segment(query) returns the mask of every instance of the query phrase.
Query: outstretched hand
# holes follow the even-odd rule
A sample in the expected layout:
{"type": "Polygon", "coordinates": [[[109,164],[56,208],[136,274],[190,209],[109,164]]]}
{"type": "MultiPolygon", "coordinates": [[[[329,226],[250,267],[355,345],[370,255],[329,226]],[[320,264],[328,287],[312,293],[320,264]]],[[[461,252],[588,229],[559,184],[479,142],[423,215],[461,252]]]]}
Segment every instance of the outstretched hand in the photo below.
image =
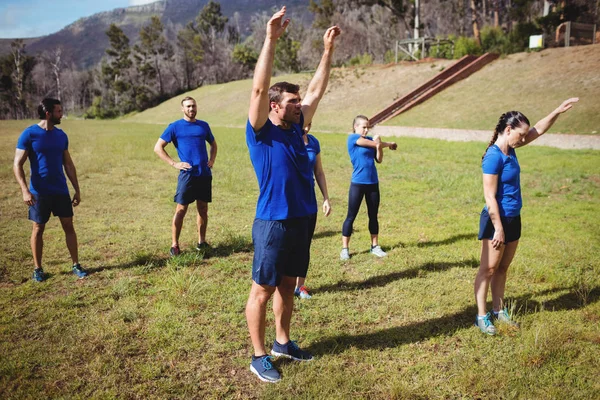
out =
{"type": "Polygon", "coordinates": [[[573,107],[573,104],[579,101],[579,98],[570,98],[566,100],[556,109],[557,114],[558,113],[563,113],[567,111],[573,107]]]}
{"type": "Polygon", "coordinates": [[[288,18],[284,20],[286,9],[284,5],[280,10],[273,15],[267,24],[267,38],[272,40],[276,40],[283,34],[289,23],[290,19],[288,18]]]}
{"type": "Polygon", "coordinates": [[[335,25],[327,29],[323,37],[324,42],[326,50],[327,49],[332,49],[334,45],[335,38],[340,35],[341,31],[339,27],[335,25]]]}

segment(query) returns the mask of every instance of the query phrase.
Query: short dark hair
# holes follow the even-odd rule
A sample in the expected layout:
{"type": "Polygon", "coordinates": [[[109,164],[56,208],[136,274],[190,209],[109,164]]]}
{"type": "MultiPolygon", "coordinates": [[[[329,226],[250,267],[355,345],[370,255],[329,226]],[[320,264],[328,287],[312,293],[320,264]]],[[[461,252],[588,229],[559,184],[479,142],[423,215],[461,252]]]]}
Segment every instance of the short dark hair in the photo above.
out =
{"type": "Polygon", "coordinates": [[[286,82],[278,82],[271,86],[268,91],[269,101],[270,102],[280,103],[282,98],[282,94],[286,92],[289,93],[295,94],[299,93],[299,89],[300,89],[299,85],[286,82]]]}
{"type": "Polygon", "coordinates": [[[52,98],[44,98],[40,103],[38,106],[38,114],[41,120],[46,118],[46,114],[47,112],[52,113],[55,105],[59,105],[61,104],[60,100],[52,98]]]}
{"type": "Polygon", "coordinates": [[[183,106],[183,103],[186,101],[191,100],[195,102],[196,102],[195,99],[190,96],[188,96],[184,97],[181,101],[181,106],[183,106]]]}

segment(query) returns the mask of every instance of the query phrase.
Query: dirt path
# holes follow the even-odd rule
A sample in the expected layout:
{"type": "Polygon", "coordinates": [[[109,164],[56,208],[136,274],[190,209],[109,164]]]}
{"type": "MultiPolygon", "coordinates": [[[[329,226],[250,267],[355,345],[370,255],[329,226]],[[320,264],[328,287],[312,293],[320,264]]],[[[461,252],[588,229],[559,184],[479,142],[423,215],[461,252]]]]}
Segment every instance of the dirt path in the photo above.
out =
{"type": "MultiPolygon", "coordinates": [[[[491,139],[492,131],[452,129],[432,128],[400,127],[401,126],[378,126],[373,129],[372,134],[378,134],[384,136],[401,136],[410,137],[431,138],[452,141],[476,141],[487,142],[491,139]]],[[[590,135],[545,134],[530,145],[555,147],[562,149],[587,149],[600,150],[600,136],[590,135]]]]}

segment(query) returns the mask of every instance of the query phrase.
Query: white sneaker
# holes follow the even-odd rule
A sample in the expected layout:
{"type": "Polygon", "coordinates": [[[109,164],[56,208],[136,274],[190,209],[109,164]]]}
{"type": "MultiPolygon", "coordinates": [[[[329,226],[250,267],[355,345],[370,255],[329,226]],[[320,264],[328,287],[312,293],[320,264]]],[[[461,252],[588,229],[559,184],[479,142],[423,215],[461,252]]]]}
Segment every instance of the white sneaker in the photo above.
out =
{"type": "Polygon", "coordinates": [[[387,253],[384,252],[379,245],[376,246],[371,248],[370,252],[380,258],[387,256],[387,253]]]}
{"type": "Polygon", "coordinates": [[[349,250],[348,248],[343,248],[340,254],[340,260],[344,260],[342,261],[348,260],[350,259],[349,250]]]}

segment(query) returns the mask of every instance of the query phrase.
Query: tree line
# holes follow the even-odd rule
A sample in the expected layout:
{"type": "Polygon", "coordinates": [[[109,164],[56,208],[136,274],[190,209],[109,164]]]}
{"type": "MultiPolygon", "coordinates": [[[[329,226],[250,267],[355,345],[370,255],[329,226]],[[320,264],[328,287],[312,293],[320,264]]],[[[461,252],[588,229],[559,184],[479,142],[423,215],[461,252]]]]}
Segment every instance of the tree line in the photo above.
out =
{"type": "MultiPolygon", "coordinates": [[[[223,15],[219,3],[210,1],[191,22],[176,31],[165,26],[158,16],[152,16],[140,30],[138,43],[132,44],[121,28],[112,23],[108,29],[109,47],[100,65],[89,70],[79,70],[63,61],[61,44],[36,56],[28,55],[23,40],[12,41],[10,53],[0,58],[0,119],[35,118],[35,106],[43,96],[60,98],[66,113],[87,118],[112,118],[152,107],[171,97],[207,84],[223,83],[251,77],[265,34],[265,25],[271,15],[266,12],[254,14],[250,22],[250,34],[243,39],[237,12],[230,19],[223,15]]],[[[544,33],[550,37],[562,21],[597,22],[598,8],[596,0],[553,0],[553,11],[541,18],[544,0],[421,0],[421,19],[418,27],[421,36],[450,38],[454,42],[429,49],[429,54],[435,57],[458,58],[466,54],[480,54],[486,51],[510,53],[526,50],[528,35],[544,33]]],[[[275,73],[296,72],[313,68],[318,63],[322,48],[322,35],[326,27],[337,24],[344,33],[337,46],[333,62],[335,66],[393,62],[395,40],[410,37],[415,27],[414,3],[402,0],[310,0],[309,9],[314,18],[311,26],[293,22],[278,43],[274,65],[275,73]]]]}

